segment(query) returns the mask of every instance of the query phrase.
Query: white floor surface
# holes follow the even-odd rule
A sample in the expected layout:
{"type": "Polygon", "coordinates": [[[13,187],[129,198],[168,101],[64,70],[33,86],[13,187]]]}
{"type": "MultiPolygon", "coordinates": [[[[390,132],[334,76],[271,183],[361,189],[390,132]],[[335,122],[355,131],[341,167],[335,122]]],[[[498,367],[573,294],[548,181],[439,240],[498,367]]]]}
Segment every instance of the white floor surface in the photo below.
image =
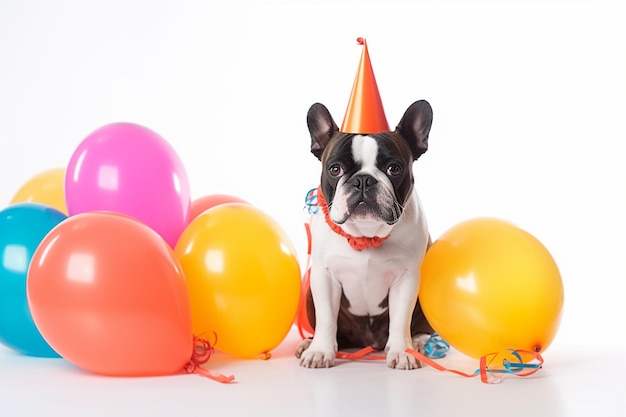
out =
{"type": "MultiPolygon", "coordinates": [[[[0,414],[4,417],[35,416],[268,416],[498,416],[623,416],[626,411],[626,363],[623,359],[626,351],[603,346],[561,346],[557,343],[544,353],[545,366],[533,376],[523,378],[508,376],[498,385],[483,384],[478,378],[466,378],[428,368],[412,371],[389,370],[382,362],[357,362],[341,361],[333,368],[316,370],[300,368],[292,353],[299,337],[294,330],[274,352],[270,360],[242,360],[217,352],[205,366],[236,377],[236,382],[226,385],[195,375],[184,374],[172,376],[141,378],[104,377],[88,373],[61,359],[36,358],[18,355],[4,348],[0,349],[0,414]]],[[[441,363],[451,368],[472,372],[478,362],[453,350],[441,363]]]]}

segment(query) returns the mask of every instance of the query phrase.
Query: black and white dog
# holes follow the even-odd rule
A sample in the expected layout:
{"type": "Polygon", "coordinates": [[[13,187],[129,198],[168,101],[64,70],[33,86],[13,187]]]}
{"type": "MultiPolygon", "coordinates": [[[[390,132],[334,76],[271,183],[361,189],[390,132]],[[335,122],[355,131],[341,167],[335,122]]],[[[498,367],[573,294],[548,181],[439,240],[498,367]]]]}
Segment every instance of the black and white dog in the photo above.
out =
{"type": "Polygon", "coordinates": [[[311,139],[311,151],[322,163],[321,183],[318,192],[318,203],[322,210],[311,219],[312,242],[310,288],[307,298],[307,312],[315,332],[313,338],[301,341],[296,352],[301,366],[311,368],[333,366],[338,349],[370,346],[386,352],[386,363],[390,368],[411,369],[421,367],[421,363],[405,351],[408,347],[423,352],[424,345],[433,331],[423,314],[418,299],[421,264],[430,242],[426,219],[414,186],[413,163],[427,150],[433,110],[428,102],[421,100],[414,103],[407,109],[395,131],[372,134],[341,133],[325,105],[317,103],[310,108],[307,118],[311,139]]]}

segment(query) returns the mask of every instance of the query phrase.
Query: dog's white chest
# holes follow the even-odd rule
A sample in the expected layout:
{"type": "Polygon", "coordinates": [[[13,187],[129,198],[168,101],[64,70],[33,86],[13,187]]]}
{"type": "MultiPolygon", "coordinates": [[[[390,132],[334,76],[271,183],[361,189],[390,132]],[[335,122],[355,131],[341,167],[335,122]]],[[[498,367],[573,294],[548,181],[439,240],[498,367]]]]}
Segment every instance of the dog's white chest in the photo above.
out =
{"type": "Polygon", "coordinates": [[[425,251],[428,237],[425,221],[419,214],[419,201],[409,204],[405,217],[393,230],[388,240],[381,246],[375,249],[355,250],[348,245],[345,238],[330,230],[326,224],[322,213],[313,216],[311,227],[313,238],[313,265],[324,269],[322,274],[339,284],[350,305],[349,310],[352,314],[360,316],[377,316],[387,311],[387,298],[391,287],[406,279],[417,280],[416,272],[425,251]]]}
{"type": "Polygon", "coordinates": [[[352,256],[350,262],[346,262],[346,258],[337,259],[337,263],[330,267],[331,275],[340,282],[345,296],[349,302],[349,310],[352,314],[360,316],[375,316],[384,313],[387,309],[387,300],[389,289],[395,280],[400,279],[406,270],[393,267],[390,263],[369,254],[365,251],[352,256]]]}
{"type": "Polygon", "coordinates": [[[387,308],[386,299],[389,292],[389,288],[401,272],[396,270],[377,256],[370,255],[367,250],[356,254],[352,253],[350,258],[346,258],[338,254],[333,259],[329,259],[329,271],[333,278],[340,282],[345,296],[350,304],[349,310],[352,314],[360,316],[374,316],[384,313],[387,308]]]}

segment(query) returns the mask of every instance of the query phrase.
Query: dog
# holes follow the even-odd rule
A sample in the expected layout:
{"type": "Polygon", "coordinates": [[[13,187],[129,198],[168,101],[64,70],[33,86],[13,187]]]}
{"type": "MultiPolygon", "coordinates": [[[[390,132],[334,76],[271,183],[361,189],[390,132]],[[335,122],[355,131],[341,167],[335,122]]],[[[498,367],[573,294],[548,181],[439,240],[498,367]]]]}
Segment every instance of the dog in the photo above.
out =
{"type": "Polygon", "coordinates": [[[420,99],[407,108],[395,131],[372,134],[353,134],[340,132],[329,111],[323,104],[313,103],[306,116],[311,139],[311,151],[322,163],[321,181],[318,190],[318,204],[322,210],[311,217],[311,258],[310,287],[307,293],[307,313],[312,326],[315,330],[313,338],[300,341],[295,353],[300,365],[307,368],[333,367],[338,349],[359,348],[370,346],[377,350],[385,350],[387,367],[398,369],[413,369],[421,367],[421,362],[405,350],[414,349],[423,353],[425,344],[433,331],[419,304],[420,267],[430,242],[426,218],[414,186],[413,164],[428,148],[428,141],[433,115],[430,103],[420,99]]]}

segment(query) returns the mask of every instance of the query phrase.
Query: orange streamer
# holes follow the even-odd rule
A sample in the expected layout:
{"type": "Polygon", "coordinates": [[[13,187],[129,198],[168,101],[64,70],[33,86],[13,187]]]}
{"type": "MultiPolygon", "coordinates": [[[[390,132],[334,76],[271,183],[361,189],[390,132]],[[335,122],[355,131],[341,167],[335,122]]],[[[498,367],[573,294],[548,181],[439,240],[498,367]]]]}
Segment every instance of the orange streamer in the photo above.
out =
{"type": "MultiPolygon", "coordinates": [[[[480,358],[479,368],[473,373],[469,373],[445,367],[428,357],[412,349],[407,349],[406,352],[425,364],[439,371],[452,373],[464,377],[474,377],[479,375],[482,383],[493,384],[501,382],[501,378],[493,379],[488,378],[490,373],[511,374],[520,377],[525,377],[533,374],[542,368],[544,361],[540,354],[535,352],[520,350],[519,351],[511,350],[507,351],[505,356],[513,356],[519,359],[519,363],[512,362],[505,357],[502,361],[501,365],[496,362],[496,359],[502,357],[502,353],[491,353],[480,358]],[[524,363],[521,359],[521,355],[528,356],[534,359],[537,363],[524,363]]],[[[347,360],[384,360],[387,358],[383,355],[371,355],[376,351],[370,346],[352,353],[344,352],[337,352],[337,358],[347,360]]]]}

